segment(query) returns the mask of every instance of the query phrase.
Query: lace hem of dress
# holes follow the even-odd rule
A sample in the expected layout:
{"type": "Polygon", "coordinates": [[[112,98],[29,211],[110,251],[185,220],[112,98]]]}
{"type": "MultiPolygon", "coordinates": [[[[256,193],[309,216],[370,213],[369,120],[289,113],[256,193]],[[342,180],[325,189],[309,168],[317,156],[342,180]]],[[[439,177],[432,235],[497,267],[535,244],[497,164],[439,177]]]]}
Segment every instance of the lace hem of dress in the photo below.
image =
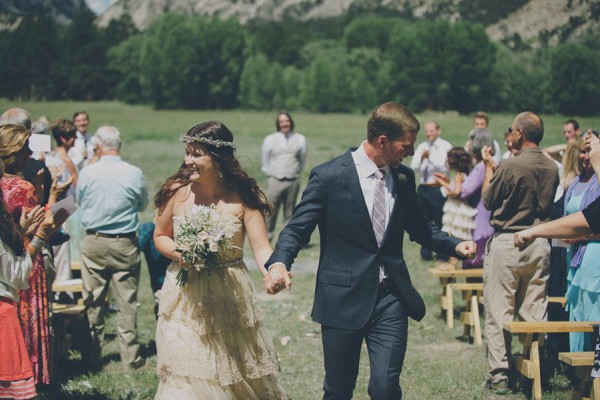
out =
{"type": "Polygon", "coordinates": [[[173,375],[218,381],[220,385],[230,385],[245,379],[257,379],[263,376],[279,373],[279,366],[272,340],[265,328],[261,325],[251,328],[235,331],[219,333],[201,336],[187,327],[183,322],[159,320],[156,338],[159,351],[157,368],[159,375],[166,377],[173,375]]]}
{"type": "Polygon", "coordinates": [[[232,385],[222,386],[212,381],[175,376],[161,376],[159,385],[155,400],[169,400],[173,399],[186,400],[196,400],[200,399],[215,400],[236,400],[240,399],[249,400],[286,400],[291,399],[277,382],[276,376],[268,375],[255,380],[243,380],[232,385]]]}

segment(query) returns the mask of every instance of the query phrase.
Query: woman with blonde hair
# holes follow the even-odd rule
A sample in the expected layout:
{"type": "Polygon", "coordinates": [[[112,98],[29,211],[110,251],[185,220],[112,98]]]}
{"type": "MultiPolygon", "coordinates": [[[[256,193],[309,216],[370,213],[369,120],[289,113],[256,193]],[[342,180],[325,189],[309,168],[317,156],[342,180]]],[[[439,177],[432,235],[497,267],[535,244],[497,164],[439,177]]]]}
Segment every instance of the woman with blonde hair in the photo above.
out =
{"type": "Polygon", "coordinates": [[[562,160],[562,172],[560,178],[560,183],[566,193],[569,186],[580,173],[579,162],[579,142],[578,138],[570,139],[567,144],[564,156],[562,160]]]}

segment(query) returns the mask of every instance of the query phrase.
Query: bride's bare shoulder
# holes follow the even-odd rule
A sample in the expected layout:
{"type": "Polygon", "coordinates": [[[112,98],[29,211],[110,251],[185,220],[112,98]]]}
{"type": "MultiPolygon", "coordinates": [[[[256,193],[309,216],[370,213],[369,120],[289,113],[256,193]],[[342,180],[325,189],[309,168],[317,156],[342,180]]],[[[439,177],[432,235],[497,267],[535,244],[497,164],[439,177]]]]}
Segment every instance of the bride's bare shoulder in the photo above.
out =
{"type": "Polygon", "coordinates": [[[222,212],[226,213],[226,214],[234,216],[241,220],[243,220],[244,212],[244,206],[241,202],[241,201],[233,199],[235,200],[233,201],[223,202],[220,207],[222,212]]]}
{"type": "Polygon", "coordinates": [[[170,200],[174,215],[183,215],[186,208],[190,208],[193,204],[193,200],[194,199],[190,200],[191,196],[191,190],[189,185],[178,188],[170,200]],[[186,204],[190,202],[192,204],[186,204]]]}

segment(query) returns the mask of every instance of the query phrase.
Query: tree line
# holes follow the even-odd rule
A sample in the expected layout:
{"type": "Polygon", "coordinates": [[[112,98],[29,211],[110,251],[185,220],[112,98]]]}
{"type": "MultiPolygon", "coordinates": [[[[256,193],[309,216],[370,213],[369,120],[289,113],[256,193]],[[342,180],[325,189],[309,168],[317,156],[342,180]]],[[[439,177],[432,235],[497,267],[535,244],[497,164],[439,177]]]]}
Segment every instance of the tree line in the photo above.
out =
{"type": "Polygon", "coordinates": [[[0,50],[4,56],[0,66],[0,95],[12,99],[85,100],[116,99],[130,103],[151,103],[157,108],[220,109],[234,108],[307,110],[317,112],[364,112],[383,101],[393,100],[407,105],[413,110],[455,110],[465,113],[481,109],[497,112],[514,112],[527,109],[539,112],[578,115],[598,115],[600,100],[600,40],[598,35],[589,35],[574,43],[565,43],[553,48],[531,49],[524,46],[515,50],[489,40],[482,25],[468,22],[417,21],[394,17],[352,15],[322,20],[254,23],[244,26],[232,19],[224,20],[177,14],[164,14],[142,33],[137,30],[128,16],[112,21],[105,29],[94,26],[94,14],[82,13],[67,27],[58,26],[49,16],[26,17],[16,30],[0,32],[0,50]]]}

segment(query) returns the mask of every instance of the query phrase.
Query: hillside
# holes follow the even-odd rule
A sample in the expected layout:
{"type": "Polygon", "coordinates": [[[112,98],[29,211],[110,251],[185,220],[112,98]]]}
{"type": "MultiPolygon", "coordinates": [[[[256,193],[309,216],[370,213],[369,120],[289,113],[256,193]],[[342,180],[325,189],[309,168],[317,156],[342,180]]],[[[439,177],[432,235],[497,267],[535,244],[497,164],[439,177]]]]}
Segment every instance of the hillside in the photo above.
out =
{"type": "Polygon", "coordinates": [[[163,13],[173,12],[224,18],[235,18],[243,23],[265,21],[282,21],[287,19],[306,20],[337,17],[349,14],[372,14],[401,16],[410,19],[429,19],[453,21],[463,20],[482,23],[491,39],[501,41],[512,47],[517,47],[524,43],[536,48],[546,44],[553,46],[561,42],[575,39],[592,30],[599,33],[600,3],[596,0],[507,0],[499,1],[477,0],[86,0],[1,0],[0,5],[0,30],[14,28],[23,15],[49,15],[62,24],[68,24],[75,15],[90,8],[96,12],[104,11],[97,19],[99,26],[106,26],[112,20],[129,13],[137,28],[144,29],[163,13]]]}
{"type": "Polygon", "coordinates": [[[177,12],[226,18],[237,18],[243,23],[259,20],[266,21],[292,19],[306,20],[341,16],[347,13],[372,13],[398,15],[411,19],[440,19],[452,21],[464,20],[484,23],[489,36],[494,40],[514,45],[521,40],[536,48],[542,44],[556,45],[562,41],[577,38],[591,29],[595,29],[600,15],[600,5],[597,0],[505,0],[500,2],[481,0],[243,0],[118,0],[98,19],[99,25],[107,25],[110,20],[129,14],[138,28],[144,29],[161,14],[168,12],[177,12]]]}

